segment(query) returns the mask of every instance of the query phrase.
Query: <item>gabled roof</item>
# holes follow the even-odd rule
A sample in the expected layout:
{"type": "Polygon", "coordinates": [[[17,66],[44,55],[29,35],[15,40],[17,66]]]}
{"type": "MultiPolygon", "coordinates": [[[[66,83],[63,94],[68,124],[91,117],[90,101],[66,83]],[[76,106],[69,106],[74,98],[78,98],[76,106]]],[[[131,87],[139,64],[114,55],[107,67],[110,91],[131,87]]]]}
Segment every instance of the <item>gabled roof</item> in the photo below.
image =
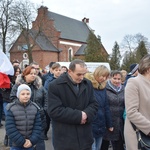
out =
{"type": "Polygon", "coordinates": [[[75,54],[75,56],[80,55],[85,55],[85,49],[87,46],[87,44],[82,44],[82,45],[75,54]]]}
{"type": "Polygon", "coordinates": [[[45,34],[41,32],[39,35],[35,30],[31,29],[30,32],[30,34],[36,42],[40,47],[42,50],[46,50],[50,51],[59,52],[59,50],[52,44],[50,40],[48,40],[48,38],[44,35],[45,34]]]}
{"type": "Polygon", "coordinates": [[[74,40],[72,41],[86,42],[87,39],[89,34],[90,29],[89,28],[86,23],[71,18],[58,14],[48,11],[48,15],[49,19],[53,19],[54,20],[54,24],[56,29],[61,32],[61,38],[63,39],[74,40]]]}

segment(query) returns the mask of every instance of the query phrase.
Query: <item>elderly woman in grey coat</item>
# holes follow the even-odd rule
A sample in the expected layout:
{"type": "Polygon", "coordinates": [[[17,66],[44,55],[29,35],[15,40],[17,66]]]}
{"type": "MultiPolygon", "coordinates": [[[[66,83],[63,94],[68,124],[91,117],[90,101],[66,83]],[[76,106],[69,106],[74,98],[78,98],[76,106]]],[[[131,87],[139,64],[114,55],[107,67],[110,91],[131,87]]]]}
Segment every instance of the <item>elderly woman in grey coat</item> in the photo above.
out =
{"type": "Polygon", "coordinates": [[[131,124],[131,122],[140,130],[147,135],[149,135],[150,137],[150,53],[142,58],[139,64],[139,70],[138,68],[139,73],[137,77],[129,79],[125,90],[125,105],[126,109],[127,117],[125,121],[125,128],[124,133],[125,137],[126,149],[129,150],[138,150],[138,143],[137,139],[136,134],[131,124]]]}

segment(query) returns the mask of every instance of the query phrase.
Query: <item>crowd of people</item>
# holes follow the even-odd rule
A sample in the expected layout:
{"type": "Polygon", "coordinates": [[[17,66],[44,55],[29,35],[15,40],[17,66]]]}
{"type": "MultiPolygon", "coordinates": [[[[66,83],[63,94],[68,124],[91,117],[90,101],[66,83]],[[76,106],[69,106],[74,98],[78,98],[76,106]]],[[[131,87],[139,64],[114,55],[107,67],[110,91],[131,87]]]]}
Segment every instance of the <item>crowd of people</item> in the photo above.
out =
{"type": "Polygon", "coordinates": [[[150,135],[150,115],[149,111],[150,107],[150,91],[148,87],[150,86],[150,56],[149,54],[142,58],[139,64],[135,63],[130,65],[130,72],[128,73],[124,70],[109,70],[106,66],[101,65],[96,68],[94,72],[89,72],[84,60],[76,59],[70,62],[69,68],[62,66],[58,63],[54,62],[50,62],[48,72],[42,72],[38,63],[34,62],[27,66],[22,71],[19,67],[19,62],[17,61],[13,62],[14,74],[13,76],[8,75],[10,82],[10,88],[0,88],[0,127],[3,126],[1,122],[3,114],[4,112],[5,120],[5,125],[6,133],[4,141],[5,146],[10,146],[10,150],[46,150],[45,145],[45,140],[49,140],[47,135],[51,124],[52,130],[52,143],[55,150],[108,150],[111,144],[112,150],[138,150],[138,143],[134,129],[132,127],[131,122],[146,135],[150,135]]]}
{"type": "MultiPolygon", "coordinates": [[[[6,134],[4,140],[4,145],[6,146],[10,146],[10,149],[13,150],[26,148],[28,150],[32,150],[33,148],[36,150],[45,150],[45,141],[43,140],[48,140],[48,138],[47,134],[50,127],[50,122],[51,120],[47,112],[48,99],[47,94],[48,86],[49,82],[50,82],[58,77],[63,73],[67,71],[67,67],[64,66],[60,66],[60,63],[50,62],[49,66],[49,70],[48,72],[44,72],[40,70],[40,67],[38,63],[34,62],[29,65],[24,66],[23,70],[20,69],[20,65],[18,60],[14,60],[12,63],[13,71],[14,69],[14,74],[12,75],[7,75],[9,79],[9,84],[10,84],[9,88],[1,88],[1,84],[0,87],[0,127],[4,126],[1,122],[3,117],[4,120],[5,118],[6,124],[6,134]],[[40,126],[34,122],[33,121],[35,120],[31,120],[31,124],[29,120],[35,118],[36,120],[37,116],[31,116],[32,110],[26,111],[31,107],[28,107],[29,103],[31,105],[32,102],[37,108],[38,112],[40,116],[40,122],[41,122],[40,126]],[[28,90],[30,94],[26,94],[27,98],[26,102],[22,102],[20,96],[16,94],[18,93],[18,89],[21,88],[21,85],[26,85],[24,90],[28,90]],[[20,106],[20,104],[24,106],[25,107],[24,111],[20,106]],[[31,134],[35,129],[35,132],[33,135],[31,134]],[[32,138],[30,139],[30,136],[33,136],[33,140],[32,138]],[[28,143],[27,141],[28,144],[25,144],[27,139],[28,143]],[[23,111],[29,113],[22,113],[23,111]],[[23,140],[21,137],[22,135],[24,138],[23,140]],[[19,110],[16,108],[20,107],[20,109],[19,110]],[[38,128],[36,126],[36,125],[40,127],[38,128]],[[28,142],[28,137],[30,140],[28,142]],[[36,130],[39,130],[38,133],[36,130]],[[13,118],[14,116],[14,120],[12,120],[13,118]],[[19,122],[18,119],[15,118],[19,118],[19,122]],[[16,132],[14,131],[19,130],[16,132]],[[15,137],[13,136],[18,135],[15,137]],[[29,146],[25,146],[28,145],[29,144],[29,146]],[[32,124],[35,123],[34,125],[32,124]],[[17,133],[19,132],[20,134],[17,133]],[[34,137],[37,136],[36,138],[34,137]]],[[[35,115],[34,113],[33,111],[33,115],[35,115]]]]}

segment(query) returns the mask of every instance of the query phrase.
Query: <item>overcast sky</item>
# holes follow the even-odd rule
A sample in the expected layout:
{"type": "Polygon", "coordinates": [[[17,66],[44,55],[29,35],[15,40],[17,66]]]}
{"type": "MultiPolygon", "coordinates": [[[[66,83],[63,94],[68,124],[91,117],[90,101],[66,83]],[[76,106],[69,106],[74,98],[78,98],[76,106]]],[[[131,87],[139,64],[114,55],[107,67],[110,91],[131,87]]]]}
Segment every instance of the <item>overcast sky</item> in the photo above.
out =
{"type": "Polygon", "coordinates": [[[124,36],[128,34],[130,34],[134,35],[138,33],[140,33],[149,39],[149,43],[150,41],[150,0],[30,0],[40,5],[43,4],[43,5],[48,7],[49,11],[51,11],[65,16],[79,20],[82,20],[84,17],[89,18],[89,26],[94,30],[96,35],[100,35],[101,37],[102,42],[108,53],[111,53],[114,45],[114,42],[117,41],[119,45],[122,41],[124,36]]]}

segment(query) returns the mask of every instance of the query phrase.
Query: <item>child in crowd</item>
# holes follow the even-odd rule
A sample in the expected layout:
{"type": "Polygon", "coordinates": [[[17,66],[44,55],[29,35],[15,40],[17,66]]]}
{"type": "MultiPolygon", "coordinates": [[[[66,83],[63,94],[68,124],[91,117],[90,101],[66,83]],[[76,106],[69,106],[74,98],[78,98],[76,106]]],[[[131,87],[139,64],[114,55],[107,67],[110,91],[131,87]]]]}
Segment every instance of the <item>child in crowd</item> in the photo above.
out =
{"type": "Polygon", "coordinates": [[[17,99],[13,102],[8,104],[7,107],[6,126],[6,132],[10,140],[10,150],[33,150],[33,146],[37,143],[40,138],[41,130],[41,121],[39,112],[39,108],[34,102],[30,101],[31,94],[31,90],[29,86],[25,84],[22,84],[18,87],[17,92],[17,99]]]}
{"type": "Polygon", "coordinates": [[[62,66],[58,63],[54,63],[51,68],[52,70],[53,76],[50,76],[45,82],[44,86],[46,90],[48,90],[48,86],[51,81],[52,83],[52,81],[60,76],[62,72],[61,67],[62,66]]]}
{"type": "MultiPolygon", "coordinates": [[[[51,65],[51,70],[53,75],[48,77],[45,81],[44,87],[48,92],[48,87],[50,82],[51,82],[60,76],[62,72],[61,71],[61,65],[58,63],[53,63],[52,67],[51,65]]],[[[48,132],[50,127],[50,122],[51,120],[48,114],[46,113],[47,127],[45,129],[45,134],[46,136],[48,132]]]]}

